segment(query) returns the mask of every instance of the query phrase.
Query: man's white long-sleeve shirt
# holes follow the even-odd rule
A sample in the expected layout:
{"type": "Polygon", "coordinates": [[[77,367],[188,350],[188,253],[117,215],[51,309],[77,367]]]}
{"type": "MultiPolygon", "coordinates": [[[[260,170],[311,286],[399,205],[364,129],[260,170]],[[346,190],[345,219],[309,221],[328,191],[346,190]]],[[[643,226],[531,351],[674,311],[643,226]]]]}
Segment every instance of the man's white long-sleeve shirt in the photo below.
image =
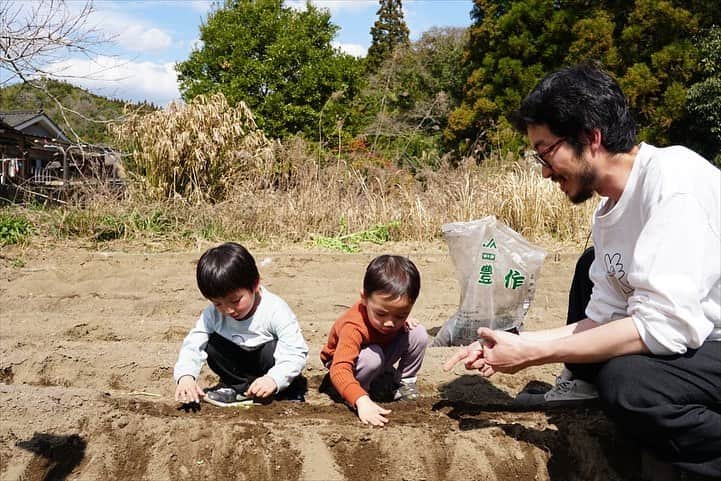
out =
{"type": "Polygon", "coordinates": [[[254,350],[275,339],[277,343],[274,354],[275,364],[267,373],[276,383],[278,393],[286,388],[294,378],[300,374],[307,360],[308,348],[301,332],[296,316],[287,304],[279,297],[261,286],[261,300],[252,316],[242,321],[224,315],[211,304],[202,313],[195,326],[184,339],[174,370],[174,378],[176,382],[184,375],[190,375],[197,379],[203,363],[208,358],[205,350],[211,332],[217,334],[246,350],[254,350]]]}
{"type": "Polygon", "coordinates": [[[697,348],[706,340],[721,340],[721,171],[691,150],[679,146],[660,148],[642,143],[623,192],[615,206],[610,199],[603,199],[594,215],[593,238],[595,258],[590,270],[590,277],[594,284],[592,295],[585,314],[595,322],[603,323],[628,316],[632,318],[643,341],[653,354],[685,353],[688,348],[697,348]]]}

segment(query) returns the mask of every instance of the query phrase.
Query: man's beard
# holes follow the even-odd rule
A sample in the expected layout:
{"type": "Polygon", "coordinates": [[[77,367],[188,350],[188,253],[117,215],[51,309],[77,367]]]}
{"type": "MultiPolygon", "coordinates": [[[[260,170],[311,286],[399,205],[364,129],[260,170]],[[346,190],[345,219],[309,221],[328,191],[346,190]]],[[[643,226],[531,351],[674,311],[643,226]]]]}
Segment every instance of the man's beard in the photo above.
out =
{"type": "Polygon", "coordinates": [[[594,186],[596,185],[597,177],[595,172],[588,163],[585,163],[583,170],[578,178],[580,187],[578,192],[572,196],[568,196],[570,201],[575,204],[580,204],[593,197],[595,191],[594,186]]]}

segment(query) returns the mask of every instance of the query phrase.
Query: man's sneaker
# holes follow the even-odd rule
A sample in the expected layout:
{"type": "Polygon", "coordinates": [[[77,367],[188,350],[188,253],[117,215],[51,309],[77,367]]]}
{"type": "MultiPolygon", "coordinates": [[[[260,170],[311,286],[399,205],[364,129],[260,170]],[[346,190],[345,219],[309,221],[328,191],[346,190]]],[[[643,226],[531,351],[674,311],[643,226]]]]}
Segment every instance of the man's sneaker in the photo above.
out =
{"type": "Polygon", "coordinates": [[[574,378],[571,372],[565,367],[556,379],[555,386],[545,393],[540,393],[522,392],[515,399],[513,404],[517,406],[530,408],[535,407],[544,407],[568,405],[577,405],[590,403],[597,400],[599,396],[595,385],[586,381],[580,379],[574,378]]]}
{"type": "Polygon", "coordinates": [[[206,391],[206,395],[203,399],[209,403],[221,407],[232,407],[253,404],[253,399],[237,392],[234,388],[226,386],[220,386],[206,391]]]}
{"type": "Polygon", "coordinates": [[[556,379],[556,383],[554,387],[543,395],[547,403],[570,403],[594,400],[598,399],[599,395],[595,385],[586,381],[580,379],[574,378],[572,374],[568,369],[564,368],[561,373],[556,379]]]}
{"type": "Polygon", "coordinates": [[[420,398],[420,394],[417,389],[416,383],[401,383],[399,387],[394,391],[393,396],[393,401],[411,401],[416,400],[420,398]]]}

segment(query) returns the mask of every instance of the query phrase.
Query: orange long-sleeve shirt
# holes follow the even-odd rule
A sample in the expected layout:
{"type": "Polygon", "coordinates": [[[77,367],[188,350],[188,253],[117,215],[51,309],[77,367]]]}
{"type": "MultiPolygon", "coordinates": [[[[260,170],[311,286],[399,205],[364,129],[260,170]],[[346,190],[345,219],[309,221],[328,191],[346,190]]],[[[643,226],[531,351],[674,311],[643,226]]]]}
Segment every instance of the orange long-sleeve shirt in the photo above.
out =
{"type": "Polygon", "coordinates": [[[366,346],[373,344],[384,346],[390,343],[399,333],[383,334],[373,328],[368,321],[366,307],[359,301],[335,321],[329,334],[327,343],[320,352],[321,361],[327,366],[330,361],[330,378],[333,385],[338,392],[352,407],[358,399],[367,393],[354,376],[354,367],[361,349],[366,346]]]}

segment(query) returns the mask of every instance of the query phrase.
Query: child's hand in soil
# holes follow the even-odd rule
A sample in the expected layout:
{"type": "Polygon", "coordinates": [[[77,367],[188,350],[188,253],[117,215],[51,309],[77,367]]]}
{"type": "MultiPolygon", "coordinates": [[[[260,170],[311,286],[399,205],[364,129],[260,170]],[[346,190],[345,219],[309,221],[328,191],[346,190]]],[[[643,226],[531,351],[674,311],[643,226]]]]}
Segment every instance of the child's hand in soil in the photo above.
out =
{"type": "Polygon", "coordinates": [[[277,389],[277,385],[275,381],[271,377],[266,375],[258,378],[254,380],[248,388],[245,395],[251,397],[265,398],[270,396],[274,394],[277,389]]]}
{"type": "Polygon", "coordinates": [[[356,401],[356,406],[359,418],[364,424],[370,424],[376,426],[384,426],[389,420],[384,416],[392,412],[391,410],[385,409],[375,403],[366,394],[356,401]]]}
{"type": "Polygon", "coordinates": [[[206,396],[202,389],[198,386],[193,377],[189,375],[181,377],[177,385],[175,393],[175,400],[184,403],[199,402],[200,398],[206,396]]]}

